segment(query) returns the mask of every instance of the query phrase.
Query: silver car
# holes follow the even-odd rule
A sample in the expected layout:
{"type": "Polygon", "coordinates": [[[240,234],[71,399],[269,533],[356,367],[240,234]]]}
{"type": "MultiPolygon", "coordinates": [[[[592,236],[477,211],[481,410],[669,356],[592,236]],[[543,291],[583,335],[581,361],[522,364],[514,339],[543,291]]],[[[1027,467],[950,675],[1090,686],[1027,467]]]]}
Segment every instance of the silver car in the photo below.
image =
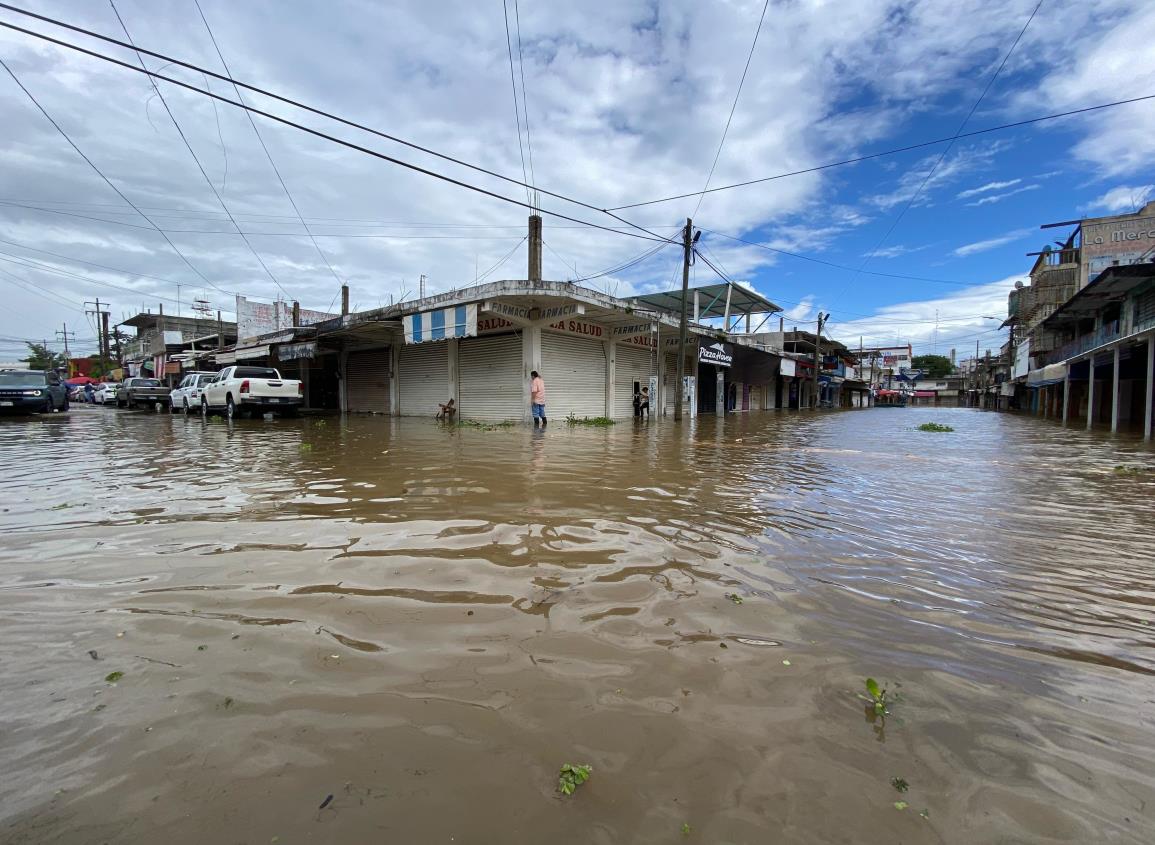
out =
{"type": "Polygon", "coordinates": [[[200,399],[204,384],[215,377],[218,373],[212,372],[194,372],[185,375],[181,382],[170,394],[170,409],[172,413],[183,412],[187,414],[191,412],[196,413],[200,412],[200,399]]]}

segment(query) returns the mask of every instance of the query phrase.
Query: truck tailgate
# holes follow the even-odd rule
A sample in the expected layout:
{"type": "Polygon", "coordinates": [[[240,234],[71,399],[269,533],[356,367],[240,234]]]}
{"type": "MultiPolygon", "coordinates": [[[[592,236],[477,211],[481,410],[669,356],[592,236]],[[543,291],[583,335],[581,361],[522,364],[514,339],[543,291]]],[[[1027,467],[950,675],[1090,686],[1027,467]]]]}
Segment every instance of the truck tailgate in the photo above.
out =
{"type": "Polygon", "coordinates": [[[247,395],[256,398],[286,398],[299,398],[299,381],[290,379],[273,380],[265,379],[249,379],[249,391],[247,395]]]}

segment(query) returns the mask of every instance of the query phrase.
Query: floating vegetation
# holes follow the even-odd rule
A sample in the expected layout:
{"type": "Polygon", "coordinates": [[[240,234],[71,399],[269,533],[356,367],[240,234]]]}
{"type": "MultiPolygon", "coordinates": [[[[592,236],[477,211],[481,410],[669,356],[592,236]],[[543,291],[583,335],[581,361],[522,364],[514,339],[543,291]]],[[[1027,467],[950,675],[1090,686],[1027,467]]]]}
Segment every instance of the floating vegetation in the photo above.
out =
{"type": "Polygon", "coordinates": [[[952,427],[934,422],[929,422],[918,426],[918,430],[925,432],[937,432],[946,433],[955,431],[952,427]]]}
{"type": "Polygon", "coordinates": [[[906,793],[909,789],[909,783],[903,778],[899,777],[895,777],[890,780],[891,785],[900,793],[906,793]]]}
{"type": "Polygon", "coordinates": [[[598,427],[607,427],[615,424],[615,420],[605,417],[584,417],[578,418],[572,413],[565,418],[568,425],[578,425],[598,427]]]}
{"type": "Polygon", "coordinates": [[[575,765],[566,763],[560,768],[558,790],[565,795],[572,795],[576,788],[588,780],[592,772],[592,767],[588,765],[575,765]]]}
{"type": "Polygon", "coordinates": [[[124,677],[124,672],[120,671],[114,671],[105,676],[104,680],[108,683],[114,684],[124,677]]]}

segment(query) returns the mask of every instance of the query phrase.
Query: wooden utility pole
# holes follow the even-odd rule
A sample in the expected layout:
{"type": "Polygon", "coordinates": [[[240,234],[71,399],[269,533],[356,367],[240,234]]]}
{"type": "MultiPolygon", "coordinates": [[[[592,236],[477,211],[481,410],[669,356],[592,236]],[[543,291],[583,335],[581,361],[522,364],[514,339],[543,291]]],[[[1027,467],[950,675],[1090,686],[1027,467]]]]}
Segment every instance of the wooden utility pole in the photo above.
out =
{"type": "Polygon", "coordinates": [[[108,318],[107,305],[100,302],[98,297],[92,302],[85,302],[84,306],[93,305],[93,310],[86,310],[86,314],[95,315],[97,322],[98,346],[102,373],[107,373],[109,343],[108,332],[108,318]]]}
{"type": "Polygon", "coordinates": [[[685,363],[688,327],[687,322],[687,307],[689,272],[692,249],[692,220],[688,217],[683,234],[683,278],[680,308],[678,355],[676,370],[674,417],[675,421],[681,421],[683,412],[683,382],[685,374],[685,363]]]}
{"type": "Polygon", "coordinates": [[[825,320],[830,316],[819,311],[817,321],[817,331],[815,343],[814,358],[814,367],[813,386],[814,392],[813,404],[816,409],[819,404],[820,389],[819,386],[819,376],[821,368],[821,337],[825,320]]]}

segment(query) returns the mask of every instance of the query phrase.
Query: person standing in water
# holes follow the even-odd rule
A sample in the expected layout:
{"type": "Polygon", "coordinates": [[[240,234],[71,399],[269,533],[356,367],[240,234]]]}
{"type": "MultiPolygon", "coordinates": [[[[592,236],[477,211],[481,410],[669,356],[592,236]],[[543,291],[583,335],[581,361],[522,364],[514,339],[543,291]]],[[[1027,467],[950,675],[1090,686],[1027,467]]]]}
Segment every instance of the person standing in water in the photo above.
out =
{"type": "Polygon", "coordinates": [[[544,382],[538,372],[535,370],[531,372],[530,396],[531,400],[531,410],[535,429],[538,425],[539,418],[542,429],[546,426],[547,420],[545,409],[545,387],[544,382]]]}

